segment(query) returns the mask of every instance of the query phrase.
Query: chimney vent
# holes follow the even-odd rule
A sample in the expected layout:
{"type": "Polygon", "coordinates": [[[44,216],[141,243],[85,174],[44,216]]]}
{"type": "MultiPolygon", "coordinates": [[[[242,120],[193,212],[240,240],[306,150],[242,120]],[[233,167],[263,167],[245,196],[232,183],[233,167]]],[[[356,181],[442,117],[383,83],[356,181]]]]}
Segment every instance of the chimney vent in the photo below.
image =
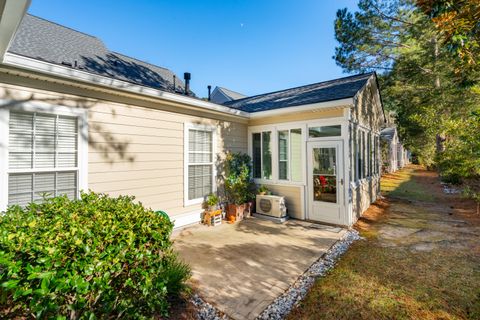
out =
{"type": "Polygon", "coordinates": [[[207,86],[208,90],[208,101],[211,101],[211,85],[209,85],[207,86]]]}
{"type": "Polygon", "coordinates": [[[185,95],[187,95],[188,97],[190,90],[190,84],[191,74],[189,72],[185,72],[184,74],[185,86],[185,95]]]}

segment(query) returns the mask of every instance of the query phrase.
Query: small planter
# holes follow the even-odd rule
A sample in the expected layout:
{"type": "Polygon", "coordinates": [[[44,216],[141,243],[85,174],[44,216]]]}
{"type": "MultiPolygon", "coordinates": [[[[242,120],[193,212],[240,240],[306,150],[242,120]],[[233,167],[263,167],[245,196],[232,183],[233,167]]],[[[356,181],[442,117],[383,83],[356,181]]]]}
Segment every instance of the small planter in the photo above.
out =
{"type": "Polygon", "coordinates": [[[237,205],[233,204],[229,204],[227,208],[227,216],[226,214],[227,221],[232,223],[236,221],[240,221],[243,220],[244,216],[245,208],[245,204],[237,205]]]}
{"type": "Polygon", "coordinates": [[[213,210],[211,211],[206,211],[204,212],[204,216],[203,223],[210,226],[215,226],[219,224],[221,224],[222,212],[222,210],[213,210]]]}

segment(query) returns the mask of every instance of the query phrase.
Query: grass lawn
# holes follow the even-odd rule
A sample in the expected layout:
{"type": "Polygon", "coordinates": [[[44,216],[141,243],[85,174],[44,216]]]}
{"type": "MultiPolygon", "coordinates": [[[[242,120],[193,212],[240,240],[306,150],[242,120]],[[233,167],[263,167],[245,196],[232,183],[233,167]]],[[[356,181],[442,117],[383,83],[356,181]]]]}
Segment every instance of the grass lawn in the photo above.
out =
{"type": "Polygon", "coordinates": [[[365,238],[352,246],[329,275],[318,280],[302,303],[289,315],[289,319],[469,319],[480,319],[480,220],[474,216],[475,208],[473,203],[467,202],[455,196],[442,194],[437,176],[418,167],[411,166],[398,173],[385,176],[382,183],[382,189],[387,198],[378,202],[371,207],[355,226],[365,238]]]}

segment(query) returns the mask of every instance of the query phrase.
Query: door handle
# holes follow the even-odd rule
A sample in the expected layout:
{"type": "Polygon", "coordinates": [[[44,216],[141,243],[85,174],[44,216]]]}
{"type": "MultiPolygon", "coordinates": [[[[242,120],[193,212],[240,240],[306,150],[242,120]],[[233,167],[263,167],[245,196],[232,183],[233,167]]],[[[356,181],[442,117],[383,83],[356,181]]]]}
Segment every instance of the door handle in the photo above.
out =
{"type": "Polygon", "coordinates": [[[340,179],[340,183],[343,187],[344,182],[343,178],[340,179]]]}

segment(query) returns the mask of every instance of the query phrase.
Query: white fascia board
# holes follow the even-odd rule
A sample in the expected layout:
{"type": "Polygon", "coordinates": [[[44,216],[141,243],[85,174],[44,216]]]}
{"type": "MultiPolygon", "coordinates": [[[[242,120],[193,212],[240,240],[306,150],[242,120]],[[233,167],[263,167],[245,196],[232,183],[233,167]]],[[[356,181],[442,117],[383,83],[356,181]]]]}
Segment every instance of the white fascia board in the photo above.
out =
{"type": "Polygon", "coordinates": [[[0,0],[0,61],[3,61],[5,55],[13,39],[19,25],[29,6],[30,6],[31,0],[0,0]]]}
{"type": "Polygon", "coordinates": [[[85,82],[89,84],[99,85],[132,93],[184,104],[208,111],[214,111],[234,116],[245,118],[249,119],[249,113],[239,110],[223,106],[209,102],[163,91],[110,78],[99,75],[95,75],[87,72],[66,67],[6,52],[3,63],[6,65],[55,76],[60,76],[69,80],[85,82]]]}
{"type": "Polygon", "coordinates": [[[323,111],[329,109],[339,109],[348,108],[353,105],[353,98],[348,98],[344,99],[323,102],[311,104],[289,107],[281,108],[270,110],[250,113],[250,118],[253,119],[275,116],[298,112],[309,111],[315,112],[318,111],[323,111]]]}

